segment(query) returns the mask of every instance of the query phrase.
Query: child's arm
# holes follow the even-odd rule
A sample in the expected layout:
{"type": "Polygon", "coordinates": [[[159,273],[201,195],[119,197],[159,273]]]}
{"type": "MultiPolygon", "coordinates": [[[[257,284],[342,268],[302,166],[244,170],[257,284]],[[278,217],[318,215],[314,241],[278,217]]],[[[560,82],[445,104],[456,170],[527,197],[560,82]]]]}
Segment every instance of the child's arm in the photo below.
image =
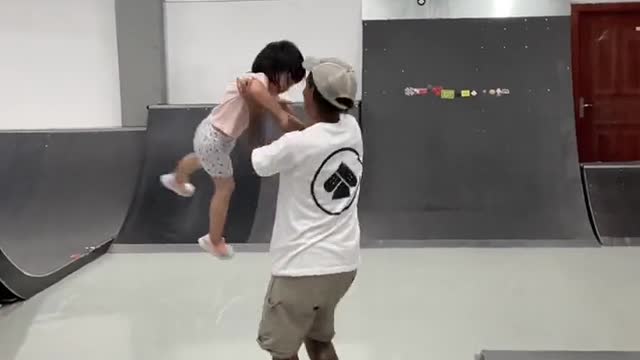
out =
{"type": "Polygon", "coordinates": [[[289,115],[287,127],[288,128],[282,129],[286,132],[302,130],[306,128],[306,125],[302,121],[297,118],[293,109],[289,103],[285,103],[281,102],[280,105],[289,115]]]}
{"type": "Polygon", "coordinates": [[[241,95],[249,100],[263,108],[273,115],[277,121],[279,126],[285,131],[290,131],[301,130],[305,128],[304,124],[292,114],[288,112],[286,107],[279,103],[277,99],[270,94],[265,86],[258,81],[253,81],[253,79],[238,79],[237,82],[238,89],[241,95]]]}

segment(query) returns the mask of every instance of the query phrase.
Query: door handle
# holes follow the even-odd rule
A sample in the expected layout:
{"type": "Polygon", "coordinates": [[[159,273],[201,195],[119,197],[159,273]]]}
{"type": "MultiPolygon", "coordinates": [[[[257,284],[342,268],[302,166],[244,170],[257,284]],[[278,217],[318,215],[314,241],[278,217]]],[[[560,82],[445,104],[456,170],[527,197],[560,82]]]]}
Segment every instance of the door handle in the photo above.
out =
{"type": "Polygon", "coordinates": [[[585,101],[584,97],[580,97],[579,100],[579,118],[582,119],[585,117],[585,109],[588,108],[592,108],[593,106],[593,104],[585,103],[585,101]]]}

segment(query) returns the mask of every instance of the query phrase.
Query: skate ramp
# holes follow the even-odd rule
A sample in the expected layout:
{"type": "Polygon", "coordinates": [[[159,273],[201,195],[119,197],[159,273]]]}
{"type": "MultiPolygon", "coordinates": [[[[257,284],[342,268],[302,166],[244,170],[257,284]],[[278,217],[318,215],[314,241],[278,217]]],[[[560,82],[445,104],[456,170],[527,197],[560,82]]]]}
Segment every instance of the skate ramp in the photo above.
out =
{"type": "MultiPolygon", "coordinates": [[[[143,151],[145,159],[135,195],[125,223],[117,238],[117,242],[123,244],[169,244],[194,243],[201,236],[209,232],[208,217],[210,201],[214,191],[214,186],[210,177],[203,171],[196,172],[191,180],[197,190],[193,197],[185,198],[178,196],[160,185],[159,175],[172,171],[183,156],[193,151],[193,136],[197,127],[211,110],[213,106],[154,106],[149,108],[146,143],[143,151]]],[[[229,209],[226,233],[229,242],[244,243],[248,242],[256,213],[260,191],[260,180],[254,173],[250,163],[250,152],[246,138],[240,138],[232,154],[236,187],[229,209]]]]}
{"type": "Polygon", "coordinates": [[[110,243],[121,227],[134,192],[142,159],[141,147],[144,137],[144,131],[140,129],[126,130],[93,130],[46,132],[0,132],[0,186],[1,192],[0,206],[0,283],[18,298],[25,299],[49,286],[106,251],[110,243]]]}
{"type": "MultiPolygon", "coordinates": [[[[198,125],[210,113],[214,105],[158,105],[149,107],[147,138],[144,153],[145,160],[134,199],[125,223],[117,239],[118,244],[132,245],[149,244],[194,244],[199,237],[207,233],[209,228],[208,217],[210,200],[214,191],[214,186],[209,176],[202,170],[195,173],[191,181],[198,189],[192,198],[182,198],[162,187],[159,181],[159,176],[173,170],[176,164],[184,155],[193,151],[193,136],[198,125]]],[[[252,147],[244,134],[237,142],[232,154],[236,187],[232,197],[225,232],[226,240],[231,243],[266,243],[270,241],[275,214],[278,186],[278,177],[261,178],[256,175],[251,164],[250,157],[252,147]]],[[[280,137],[282,133],[272,119],[266,117],[263,122],[266,144],[280,137]]],[[[294,104],[294,110],[297,116],[308,123],[302,104],[294,104]]],[[[352,113],[357,118],[360,110],[356,108],[352,113]]]]}
{"type": "Polygon", "coordinates": [[[607,245],[619,246],[640,245],[640,162],[631,163],[584,164],[582,168],[586,194],[589,210],[597,236],[602,244],[607,245]]]}

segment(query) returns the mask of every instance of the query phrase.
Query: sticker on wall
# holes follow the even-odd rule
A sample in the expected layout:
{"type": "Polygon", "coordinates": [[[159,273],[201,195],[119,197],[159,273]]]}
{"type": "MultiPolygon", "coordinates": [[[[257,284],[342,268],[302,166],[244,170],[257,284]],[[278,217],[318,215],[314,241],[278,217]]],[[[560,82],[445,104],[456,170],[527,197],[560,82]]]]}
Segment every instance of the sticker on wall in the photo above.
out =
{"type": "Polygon", "coordinates": [[[455,99],[455,90],[448,89],[445,89],[441,90],[441,98],[444,99],[450,100],[455,99]]]}
{"type": "Polygon", "coordinates": [[[405,95],[408,96],[415,96],[428,95],[429,93],[429,89],[427,88],[418,88],[409,87],[405,88],[405,95]]]}
{"type": "Polygon", "coordinates": [[[506,88],[486,89],[481,90],[481,91],[465,89],[460,90],[454,89],[445,89],[441,86],[435,86],[429,85],[425,88],[407,87],[403,90],[406,96],[419,96],[432,95],[438,98],[449,100],[457,98],[465,98],[476,97],[480,95],[487,95],[499,97],[511,94],[510,90],[506,88]]]}
{"type": "Polygon", "coordinates": [[[499,88],[496,92],[497,96],[510,95],[510,90],[508,89],[504,89],[499,88]]]}

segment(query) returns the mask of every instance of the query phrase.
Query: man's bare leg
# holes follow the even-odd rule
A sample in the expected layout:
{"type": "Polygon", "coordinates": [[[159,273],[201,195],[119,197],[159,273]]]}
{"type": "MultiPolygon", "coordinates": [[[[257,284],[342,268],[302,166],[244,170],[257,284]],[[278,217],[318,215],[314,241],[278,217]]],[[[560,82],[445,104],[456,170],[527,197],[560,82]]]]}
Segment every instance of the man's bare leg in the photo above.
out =
{"type": "Polygon", "coordinates": [[[287,359],[283,359],[271,358],[274,360],[299,360],[299,359],[298,355],[295,355],[294,357],[287,359]]]}
{"type": "Polygon", "coordinates": [[[339,360],[332,342],[322,342],[310,339],[305,340],[305,346],[307,350],[310,360],[339,360]]]}

